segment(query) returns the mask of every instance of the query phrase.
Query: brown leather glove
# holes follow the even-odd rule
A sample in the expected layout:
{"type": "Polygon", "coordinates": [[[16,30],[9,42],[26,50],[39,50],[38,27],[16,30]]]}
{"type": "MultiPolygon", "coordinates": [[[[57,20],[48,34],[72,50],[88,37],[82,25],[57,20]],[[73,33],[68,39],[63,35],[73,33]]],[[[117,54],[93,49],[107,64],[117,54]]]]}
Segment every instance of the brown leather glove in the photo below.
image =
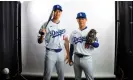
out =
{"type": "Polygon", "coordinates": [[[88,33],[86,37],[85,48],[89,48],[90,45],[95,41],[96,41],[96,35],[97,33],[95,29],[91,29],[88,33]]]}

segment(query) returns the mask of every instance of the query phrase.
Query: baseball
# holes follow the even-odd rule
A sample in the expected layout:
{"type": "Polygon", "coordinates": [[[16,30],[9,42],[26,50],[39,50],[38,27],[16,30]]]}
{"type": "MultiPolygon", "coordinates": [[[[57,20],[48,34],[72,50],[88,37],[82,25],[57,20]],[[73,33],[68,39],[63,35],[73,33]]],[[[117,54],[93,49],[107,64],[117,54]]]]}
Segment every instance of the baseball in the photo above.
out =
{"type": "Polygon", "coordinates": [[[9,74],[9,69],[8,68],[4,68],[3,71],[4,74],[9,74]]]}

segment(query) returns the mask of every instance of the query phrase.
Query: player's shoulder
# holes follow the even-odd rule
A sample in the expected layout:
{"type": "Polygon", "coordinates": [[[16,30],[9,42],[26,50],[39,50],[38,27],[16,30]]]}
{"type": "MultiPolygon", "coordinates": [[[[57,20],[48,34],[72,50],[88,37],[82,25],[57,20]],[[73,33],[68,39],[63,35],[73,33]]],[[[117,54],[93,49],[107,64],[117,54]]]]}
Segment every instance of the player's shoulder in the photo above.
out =
{"type": "Polygon", "coordinates": [[[47,23],[47,21],[43,22],[43,25],[46,25],[47,23]]]}
{"type": "Polygon", "coordinates": [[[45,21],[46,22],[43,22],[42,26],[44,29],[47,23],[47,21],[45,21]]]}
{"type": "Polygon", "coordinates": [[[60,27],[58,28],[66,29],[66,28],[65,24],[61,21],[60,21],[56,24],[60,27]]]}
{"type": "Polygon", "coordinates": [[[77,30],[73,30],[72,33],[72,34],[76,34],[77,32],[77,30]]]}
{"type": "Polygon", "coordinates": [[[71,36],[77,35],[78,31],[77,30],[73,30],[71,33],[71,36]]]}
{"type": "Polygon", "coordinates": [[[51,24],[52,26],[52,21],[47,22],[49,21],[47,21],[43,23],[43,27],[45,28],[48,27],[46,28],[52,27],[51,24]]]}

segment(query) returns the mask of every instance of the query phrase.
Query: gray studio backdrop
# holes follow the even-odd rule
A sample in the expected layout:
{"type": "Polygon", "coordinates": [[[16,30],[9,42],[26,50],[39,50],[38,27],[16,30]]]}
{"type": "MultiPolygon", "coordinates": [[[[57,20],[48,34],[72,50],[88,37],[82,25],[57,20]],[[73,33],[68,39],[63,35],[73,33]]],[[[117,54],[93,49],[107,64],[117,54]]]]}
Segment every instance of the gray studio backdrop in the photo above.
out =
{"type": "MultiPolygon", "coordinates": [[[[100,44],[100,46],[97,50],[96,48],[92,54],[93,58],[93,64],[94,76],[97,77],[115,77],[114,74],[114,67],[115,47],[115,5],[114,1],[108,1],[96,0],[98,1],[93,0],[87,1],[89,0],[72,0],[74,1],[68,0],[56,0],[52,1],[48,0],[39,1],[35,0],[37,1],[26,1],[22,2],[22,32],[22,74],[33,75],[43,76],[44,59],[45,51],[43,44],[38,44],[37,41],[38,30],[39,30],[41,25],[47,20],[50,14],[52,8],[54,4],[60,4],[63,8],[63,12],[61,18],[61,20],[68,31],[69,35],[73,30],[78,28],[78,23],[77,25],[76,17],[77,13],[82,11],[86,13],[87,15],[88,20],[87,25],[90,29],[93,28],[97,30],[98,32],[98,36],[100,44]]],[[[65,64],[65,69],[64,67],[66,77],[74,77],[73,67],[71,67],[67,64],[65,64]]],[[[55,68],[52,75],[54,76],[57,76],[55,68]]],[[[84,78],[84,73],[83,76],[84,78]]]]}

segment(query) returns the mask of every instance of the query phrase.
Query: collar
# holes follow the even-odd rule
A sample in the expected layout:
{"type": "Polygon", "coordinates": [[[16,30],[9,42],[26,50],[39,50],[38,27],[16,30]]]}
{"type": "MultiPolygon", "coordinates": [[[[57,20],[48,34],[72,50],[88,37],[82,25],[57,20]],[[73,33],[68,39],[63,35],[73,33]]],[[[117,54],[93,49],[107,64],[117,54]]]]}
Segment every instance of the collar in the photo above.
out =
{"type": "Polygon", "coordinates": [[[87,25],[86,27],[79,31],[82,31],[86,29],[87,29],[87,25]]]}
{"type": "Polygon", "coordinates": [[[52,23],[57,24],[61,23],[60,22],[60,20],[56,23],[53,22],[51,18],[52,23]]]}

